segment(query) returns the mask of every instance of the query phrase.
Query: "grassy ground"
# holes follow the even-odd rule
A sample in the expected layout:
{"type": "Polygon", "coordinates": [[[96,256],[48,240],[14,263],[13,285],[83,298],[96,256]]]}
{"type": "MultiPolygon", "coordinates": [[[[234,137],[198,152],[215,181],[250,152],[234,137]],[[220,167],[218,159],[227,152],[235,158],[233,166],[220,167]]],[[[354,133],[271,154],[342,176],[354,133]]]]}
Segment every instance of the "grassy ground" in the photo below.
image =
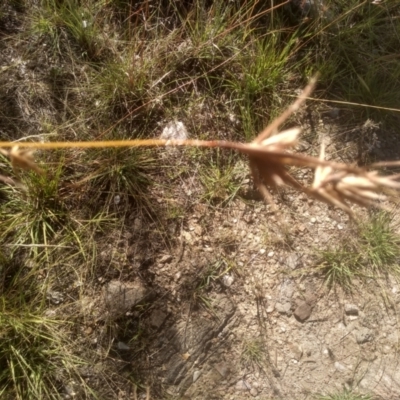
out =
{"type": "MultiPolygon", "coordinates": [[[[312,103],[312,112],[322,116],[339,113],[346,127],[371,120],[380,122],[387,133],[397,127],[400,86],[400,7],[396,1],[326,0],[306,11],[289,2],[281,6],[275,2],[242,1],[134,2],[122,0],[39,0],[6,0],[0,4],[0,131],[3,140],[29,139],[44,141],[129,139],[158,137],[167,122],[181,120],[193,138],[249,141],[288,105],[313,74],[320,72],[318,88],[313,96],[324,101],[312,103]]],[[[56,300],[58,287],[71,286],[70,297],[77,301],[84,287],[107,275],[99,260],[109,233],[116,232],[139,217],[150,227],[156,241],[172,247],[177,241],[170,231],[171,223],[181,224],[185,215],[197,204],[212,208],[223,207],[240,194],[247,177],[245,164],[239,155],[218,150],[206,151],[192,149],[176,152],[142,149],[92,149],[40,152],[36,157],[47,172],[46,177],[30,172],[18,173],[24,187],[1,185],[0,190],[0,301],[0,392],[3,398],[36,399],[56,398],[74,391],[72,382],[83,381],[80,373],[85,357],[74,354],[74,334],[86,317],[80,313],[65,317],[46,315],[46,304],[56,300]],[[179,196],[179,184],[189,178],[196,182],[188,198],[179,196]]],[[[357,226],[356,240],[322,252],[321,268],[328,282],[351,285],[352,275],[368,277],[378,272],[385,273],[388,265],[397,274],[398,238],[391,232],[390,215],[381,213],[357,226]]],[[[218,266],[203,278],[194,291],[206,304],[205,288],[225,267],[218,266]]],[[[243,347],[243,360],[248,363],[259,361],[260,342],[253,342],[243,347]]],[[[0,175],[16,176],[5,156],[0,158],[0,175]]],[[[84,384],[80,398],[95,396],[84,384]]],[[[298,114],[287,125],[299,122],[305,115],[298,114]]],[[[370,157],[363,149],[363,160],[370,157]]]]}

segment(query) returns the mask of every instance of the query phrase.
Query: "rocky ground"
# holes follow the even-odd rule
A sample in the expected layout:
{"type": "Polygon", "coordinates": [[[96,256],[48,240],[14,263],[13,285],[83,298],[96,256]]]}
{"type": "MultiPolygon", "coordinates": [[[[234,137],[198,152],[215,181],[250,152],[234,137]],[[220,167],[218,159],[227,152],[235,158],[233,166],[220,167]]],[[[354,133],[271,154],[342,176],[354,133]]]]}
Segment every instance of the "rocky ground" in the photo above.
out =
{"type": "MultiPolygon", "coordinates": [[[[400,395],[400,375],[398,365],[400,286],[392,276],[355,281],[351,293],[338,287],[328,288],[319,269],[318,252],[355,234],[348,215],[296,193],[286,191],[275,198],[280,212],[275,212],[261,201],[235,199],[227,207],[213,209],[198,203],[182,220],[180,225],[171,227],[176,240],[172,246],[153,242],[151,226],[145,226],[140,218],[133,216],[124,229],[113,236],[118,238],[105,246],[101,261],[109,272],[99,277],[98,285],[83,296],[77,306],[86,315],[80,342],[97,353],[98,360],[107,353],[119,367],[123,376],[135,370],[151,388],[152,398],[191,399],[312,399],[318,394],[334,393],[346,389],[372,394],[378,399],[397,399],[400,395]]],[[[117,391],[119,399],[132,398],[132,386],[122,384],[117,391]]],[[[334,131],[332,123],[322,123],[328,141],[334,131]]],[[[99,379],[98,374],[90,369],[87,381],[99,379]]],[[[300,172],[299,179],[311,179],[308,173],[300,172]]],[[[253,190],[250,181],[243,193],[247,194],[253,190]]],[[[359,216],[364,215],[361,210],[355,209],[359,216]]],[[[335,149],[333,142],[327,148],[335,149]]]]}

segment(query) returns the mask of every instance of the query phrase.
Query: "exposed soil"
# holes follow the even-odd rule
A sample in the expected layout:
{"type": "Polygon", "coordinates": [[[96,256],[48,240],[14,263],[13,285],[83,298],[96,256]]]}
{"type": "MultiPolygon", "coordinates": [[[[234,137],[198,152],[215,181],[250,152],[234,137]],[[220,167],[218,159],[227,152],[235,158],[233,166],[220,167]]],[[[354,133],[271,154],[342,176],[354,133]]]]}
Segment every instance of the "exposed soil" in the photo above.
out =
{"type": "MultiPolygon", "coordinates": [[[[88,290],[77,305],[82,307],[86,316],[82,341],[90,349],[101,351],[108,347],[123,377],[135,371],[151,388],[152,398],[215,399],[301,399],[312,398],[317,393],[327,394],[345,388],[373,394],[379,399],[397,399],[400,395],[400,375],[398,365],[400,286],[392,277],[355,282],[353,293],[347,293],[336,287],[330,291],[318,270],[318,251],[339,242],[344,237],[355,234],[348,216],[339,211],[291,191],[287,191],[276,197],[279,213],[275,213],[261,201],[237,199],[221,210],[195,204],[178,225],[170,226],[172,245],[168,246],[159,241],[145,221],[133,215],[123,231],[110,235],[102,257],[108,272],[98,278],[101,284],[88,290]],[[104,333],[104,326],[113,326],[111,336],[104,333]]],[[[330,132],[338,132],[332,121],[320,126],[333,154],[336,145],[330,132]]],[[[121,384],[117,389],[114,380],[114,398],[130,398],[132,387],[121,384]]],[[[181,186],[193,191],[198,183],[190,179],[181,186]]],[[[298,180],[311,180],[311,174],[301,171],[298,180]]],[[[176,188],[179,201],[186,201],[181,188],[176,188]]],[[[244,195],[253,191],[250,181],[243,189],[244,195]]],[[[312,145],[303,142],[302,146],[313,152],[312,145]]]]}
{"type": "MultiPolygon", "coordinates": [[[[222,399],[256,398],[261,399],[307,399],[318,393],[331,393],[344,388],[370,393],[381,399],[397,399],[400,395],[400,375],[398,365],[398,314],[400,305],[399,284],[390,277],[381,281],[355,282],[353,293],[346,293],[339,289],[329,290],[320,275],[311,273],[317,264],[316,251],[335,243],[341,235],[352,235],[348,217],[335,210],[293,193],[285,193],[278,203],[281,210],[279,218],[260,202],[236,200],[223,210],[194,210],[186,215],[176,237],[177,245],[171,248],[160,246],[156,252],[143,256],[142,251],[150,245],[139,240],[133,224],[123,232],[118,247],[127,258],[119,264],[119,279],[109,281],[91,295],[87,324],[92,328],[85,339],[97,345],[101,342],[102,318],[111,319],[118,327],[114,333],[112,347],[116,357],[128,370],[133,367],[151,385],[153,398],[222,399]],[[141,326],[142,338],[137,343],[132,339],[141,326]],[[140,303],[146,304],[145,311],[140,311],[140,303]]],[[[120,394],[118,398],[131,398],[127,388],[125,397],[120,394]]]]}

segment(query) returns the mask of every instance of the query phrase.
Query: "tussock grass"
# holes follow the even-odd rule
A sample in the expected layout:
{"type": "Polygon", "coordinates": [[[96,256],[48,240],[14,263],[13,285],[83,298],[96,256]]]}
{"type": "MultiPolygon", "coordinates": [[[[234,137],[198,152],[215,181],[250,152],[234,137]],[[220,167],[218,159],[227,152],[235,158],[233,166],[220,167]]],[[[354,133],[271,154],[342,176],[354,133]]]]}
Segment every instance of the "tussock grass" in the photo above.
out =
{"type": "Polygon", "coordinates": [[[396,225],[394,225],[394,212],[390,213],[381,211],[372,215],[369,221],[362,221],[359,233],[360,238],[361,250],[364,255],[369,262],[372,273],[376,271],[384,274],[391,273],[398,275],[400,271],[398,264],[400,253],[400,237],[396,232],[396,225]]]}
{"type": "Polygon", "coordinates": [[[316,400],[373,400],[373,397],[369,395],[353,393],[354,392],[346,390],[341,393],[332,394],[328,395],[323,395],[316,397],[316,400]]]}
{"type": "Polygon", "coordinates": [[[224,157],[220,151],[216,151],[215,157],[211,157],[208,164],[206,164],[199,170],[200,180],[204,190],[203,198],[208,201],[213,205],[217,206],[225,206],[236,196],[243,185],[242,181],[244,180],[243,166],[235,160],[234,156],[230,156],[224,157]]]}
{"type": "MultiPolygon", "coordinates": [[[[66,387],[73,381],[80,381],[78,370],[84,363],[71,352],[72,344],[66,333],[69,329],[69,324],[62,320],[51,318],[45,315],[45,304],[37,290],[40,286],[35,277],[25,270],[18,266],[17,262],[3,257],[1,261],[0,332],[1,341],[0,348],[0,392],[2,397],[8,399],[36,399],[40,398],[53,399],[60,399],[66,392],[66,387]]],[[[82,381],[80,384],[81,394],[85,399],[86,386],[82,381]]]]}
{"type": "Polygon", "coordinates": [[[264,360],[265,356],[265,349],[262,340],[258,339],[253,339],[251,340],[247,340],[243,341],[242,348],[241,359],[244,365],[256,365],[260,366],[264,360]]]}
{"type": "Polygon", "coordinates": [[[347,289],[352,289],[352,283],[355,277],[366,278],[374,278],[378,276],[386,276],[390,274],[399,280],[400,272],[398,265],[400,254],[400,238],[396,231],[396,227],[393,223],[394,214],[384,211],[377,211],[371,215],[369,219],[360,221],[354,228],[354,232],[350,235],[344,237],[343,241],[334,247],[324,250],[320,252],[320,267],[323,271],[326,282],[329,286],[340,285],[347,289]]]}

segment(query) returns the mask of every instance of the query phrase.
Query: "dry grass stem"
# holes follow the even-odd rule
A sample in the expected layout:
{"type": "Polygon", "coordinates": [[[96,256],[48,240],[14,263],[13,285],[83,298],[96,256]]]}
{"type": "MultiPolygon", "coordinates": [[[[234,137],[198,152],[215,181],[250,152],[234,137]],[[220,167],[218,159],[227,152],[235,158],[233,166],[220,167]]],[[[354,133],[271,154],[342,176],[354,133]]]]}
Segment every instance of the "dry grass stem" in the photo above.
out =
{"type": "MultiPolygon", "coordinates": [[[[9,157],[14,172],[18,178],[18,169],[32,170],[39,174],[45,173],[33,160],[33,149],[85,148],[182,146],[232,149],[249,156],[249,164],[255,185],[267,202],[273,204],[272,196],[267,187],[274,189],[280,186],[288,185],[319,200],[341,209],[351,216],[352,212],[349,206],[349,202],[365,207],[387,197],[376,192],[400,189],[399,175],[380,177],[376,171],[369,171],[355,166],[325,160],[325,149],[322,144],[320,157],[314,157],[289,152],[296,146],[301,129],[294,128],[278,133],[278,129],[287,119],[291,114],[298,110],[308,97],[315,87],[316,78],[313,78],[294,103],[261,132],[254,141],[249,144],[223,141],[179,140],[163,140],[159,139],[82,142],[20,142],[17,147],[14,142],[0,142],[0,152],[9,157]],[[288,171],[287,166],[307,167],[315,170],[314,182],[310,188],[302,185],[288,171]]],[[[373,167],[399,166],[400,162],[373,163],[373,167]]],[[[16,184],[11,178],[0,176],[0,181],[6,184],[16,184]]]]}

